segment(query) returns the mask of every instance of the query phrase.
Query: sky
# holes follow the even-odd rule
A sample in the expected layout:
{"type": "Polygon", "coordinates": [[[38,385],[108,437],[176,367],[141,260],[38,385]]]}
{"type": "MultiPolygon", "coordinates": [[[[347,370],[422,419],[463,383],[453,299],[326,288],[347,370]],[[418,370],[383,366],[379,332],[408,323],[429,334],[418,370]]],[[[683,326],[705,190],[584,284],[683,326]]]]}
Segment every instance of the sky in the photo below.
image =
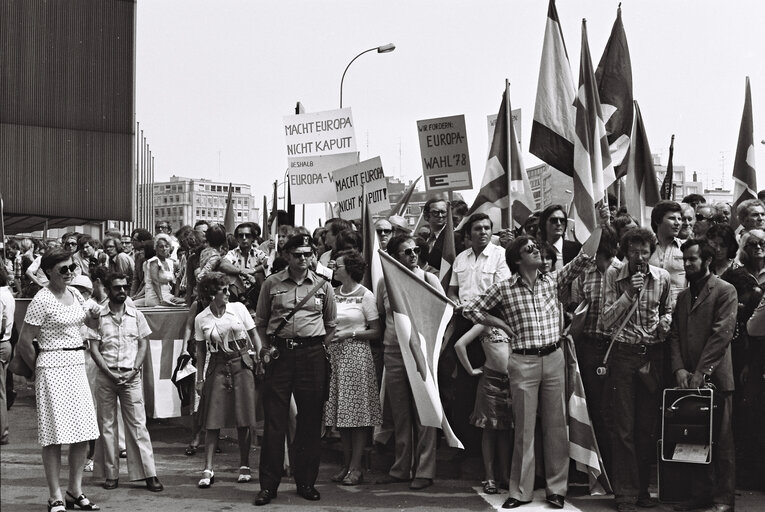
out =
{"type": "MultiPolygon", "coordinates": [[[[254,196],[270,195],[273,180],[282,181],[287,162],[282,116],[293,114],[297,100],[310,112],[338,109],[340,81],[345,66],[358,52],[392,42],[397,46],[393,53],[363,55],[348,69],[343,88],[343,107],[351,107],[360,159],[380,156],[386,175],[411,180],[422,174],[416,120],[465,114],[474,190],[462,192],[470,203],[483,176],[488,148],[486,116],[498,111],[505,79],[510,81],[512,107],[522,109],[522,144],[526,168],[540,162],[528,152],[548,0],[410,0],[406,1],[330,0],[218,0],[139,0],[137,4],[136,53],[136,116],[155,156],[155,180],[166,180],[172,175],[252,184],[254,196]]],[[[624,0],[621,13],[631,54],[634,96],[639,103],[652,150],[666,162],[671,134],[675,134],[674,163],[697,173],[707,188],[732,186],[731,176],[744,100],[745,77],[750,76],[754,111],[754,133],[759,189],[765,184],[765,87],[765,4],[759,1],[663,0],[624,0]]],[[[593,66],[597,66],[616,16],[618,1],[601,0],[558,0],[557,5],[574,80],[578,84],[582,18],[586,19],[593,66]]]]}

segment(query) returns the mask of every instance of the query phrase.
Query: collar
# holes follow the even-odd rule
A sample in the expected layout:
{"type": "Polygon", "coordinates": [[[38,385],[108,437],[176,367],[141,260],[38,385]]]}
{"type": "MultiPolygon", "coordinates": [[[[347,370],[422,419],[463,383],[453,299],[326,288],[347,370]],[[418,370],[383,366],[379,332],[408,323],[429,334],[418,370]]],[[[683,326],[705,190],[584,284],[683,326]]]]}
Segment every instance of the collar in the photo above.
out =
{"type": "Polygon", "coordinates": [[[684,241],[679,238],[675,237],[667,246],[662,246],[657,237],[657,247],[660,247],[665,248],[671,245],[675,245],[676,247],[680,248],[683,242],[684,241]]]}
{"type": "MultiPolygon", "coordinates": [[[[113,316],[113,312],[110,309],[108,299],[102,307],[100,316],[113,316]]],[[[124,314],[134,317],[136,316],[136,310],[134,306],[128,305],[126,302],[124,305],[124,314]]]]}
{"type": "Polygon", "coordinates": [[[564,239],[565,238],[561,237],[553,244],[552,245],[561,256],[562,252],[564,239]]]}
{"type": "Polygon", "coordinates": [[[706,277],[702,278],[702,280],[696,283],[690,283],[689,288],[690,286],[692,296],[698,296],[703,289],[707,286],[707,284],[712,276],[711,271],[706,277]]]}
{"type": "MultiPolygon", "coordinates": [[[[292,280],[292,279],[289,273],[289,268],[285,268],[285,269],[276,274],[275,274],[279,280],[283,282],[288,280],[292,280]]],[[[314,284],[316,277],[313,271],[309,269],[306,276],[305,280],[307,280],[314,284]]]]}

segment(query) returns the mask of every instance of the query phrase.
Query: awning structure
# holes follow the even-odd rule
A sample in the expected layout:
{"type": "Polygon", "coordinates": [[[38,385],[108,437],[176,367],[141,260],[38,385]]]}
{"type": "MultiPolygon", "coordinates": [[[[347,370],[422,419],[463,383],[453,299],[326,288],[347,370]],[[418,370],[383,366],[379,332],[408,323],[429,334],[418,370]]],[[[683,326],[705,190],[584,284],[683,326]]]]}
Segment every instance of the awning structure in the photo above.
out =
{"type": "Polygon", "coordinates": [[[5,235],[12,235],[22,233],[27,233],[35,231],[41,231],[45,229],[46,221],[48,229],[62,228],[86,224],[92,222],[103,222],[103,219],[93,219],[66,217],[47,217],[31,215],[20,215],[5,213],[4,215],[5,235]]]}

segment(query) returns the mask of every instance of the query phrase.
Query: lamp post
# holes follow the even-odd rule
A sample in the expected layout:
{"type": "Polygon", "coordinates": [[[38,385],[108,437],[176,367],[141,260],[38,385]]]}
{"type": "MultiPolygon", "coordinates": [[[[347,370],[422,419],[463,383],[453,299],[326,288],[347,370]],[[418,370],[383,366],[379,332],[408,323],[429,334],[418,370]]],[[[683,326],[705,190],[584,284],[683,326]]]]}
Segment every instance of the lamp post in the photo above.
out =
{"type": "Polygon", "coordinates": [[[343,86],[344,78],[348,69],[355,60],[362,55],[369,52],[376,51],[379,53],[387,53],[391,52],[395,50],[395,45],[391,43],[377,47],[371,48],[361,52],[357,55],[349,62],[344,71],[341,79],[340,90],[340,109],[343,105],[343,86]]]}

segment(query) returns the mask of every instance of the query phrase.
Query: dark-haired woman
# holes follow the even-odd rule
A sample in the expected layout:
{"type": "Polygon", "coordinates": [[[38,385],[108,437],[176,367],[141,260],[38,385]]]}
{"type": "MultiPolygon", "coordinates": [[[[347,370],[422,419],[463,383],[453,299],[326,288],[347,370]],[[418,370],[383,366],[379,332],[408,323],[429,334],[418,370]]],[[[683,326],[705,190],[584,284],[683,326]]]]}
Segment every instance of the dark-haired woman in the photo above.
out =
{"type": "Polygon", "coordinates": [[[328,400],[325,404],[325,425],[338,428],[342,439],[344,461],[342,469],[332,477],[332,481],[350,485],[357,485],[363,481],[362,456],[371,427],[382,424],[382,417],[375,369],[369,342],[380,337],[379,317],[375,298],[371,291],[360,284],[366,267],[363,257],[355,250],[338,253],[333,277],[341,283],[335,290],[335,301],[337,308],[337,329],[328,349],[332,367],[328,400]]]}
{"type": "Polygon", "coordinates": [[[85,370],[84,345],[79,331],[88,316],[91,320],[98,310],[86,313],[83,307],[85,302],[78,291],[70,286],[76,266],[69,251],[59,248],[47,250],[39,265],[49,279],[48,285],[37,293],[27,309],[17,348],[28,365],[35,368],[35,386],[38,426],[38,439],[42,447],[42,457],[49,490],[48,512],[62,512],[75,506],[83,510],[99,510],[97,506],[82,493],[82,476],[89,441],[99,437],[99,430],[94,406],[85,370]],[[61,447],[68,443],[69,488],[64,500],[60,489],[61,447]],[[35,356],[33,341],[36,337],[39,344],[39,355],[35,356]]]}
{"type": "Polygon", "coordinates": [[[240,466],[238,482],[250,482],[249,456],[251,441],[250,428],[256,424],[255,411],[254,354],[259,353],[260,343],[255,332],[255,324],[243,303],[229,303],[228,281],[221,272],[208,272],[199,282],[197,295],[210,297],[210,305],[195,318],[194,337],[200,362],[205,351],[210,353],[209,363],[203,377],[203,365],[197,365],[197,389],[202,395],[199,410],[203,427],[206,431],[205,448],[206,461],[202,479],[198,483],[199,488],[208,488],[214,482],[213,459],[220,429],[236,427],[240,454],[240,466]]]}
{"type": "Polygon", "coordinates": [[[734,261],[739,247],[733,228],[729,225],[725,224],[713,224],[707,231],[705,236],[709,243],[715,251],[715,257],[710,266],[710,270],[717,276],[722,276],[728,269],[737,267],[734,261]]]}

